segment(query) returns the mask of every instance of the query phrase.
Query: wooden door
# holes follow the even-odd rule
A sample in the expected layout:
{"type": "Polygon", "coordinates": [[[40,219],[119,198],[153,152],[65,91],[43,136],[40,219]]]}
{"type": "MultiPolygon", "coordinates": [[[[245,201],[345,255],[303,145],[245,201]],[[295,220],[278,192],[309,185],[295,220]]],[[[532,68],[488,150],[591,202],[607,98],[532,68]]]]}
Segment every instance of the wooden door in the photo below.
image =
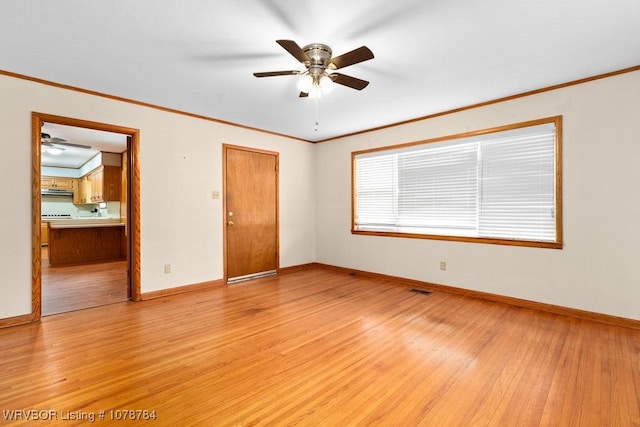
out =
{"type": "Polygon", "coordinates": [[[273,272],[278,268],[278,154],[276,153],[224,145],[224,163],[225,177],[224,188],[226,269],[225,276],[229,282],[273,272]]]}

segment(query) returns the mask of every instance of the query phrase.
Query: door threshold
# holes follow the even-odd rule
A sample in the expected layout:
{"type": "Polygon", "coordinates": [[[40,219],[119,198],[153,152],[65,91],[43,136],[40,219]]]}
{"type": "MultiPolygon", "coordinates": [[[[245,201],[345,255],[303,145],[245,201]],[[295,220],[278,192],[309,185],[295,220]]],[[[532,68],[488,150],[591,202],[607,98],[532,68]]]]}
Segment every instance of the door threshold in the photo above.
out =
{"type": "Polygon", "coordinates": [[[227,284],[233,284],[241,282],[255,279],[274,275],[277,273],[277,270],[271,270],[269,271],[261,272],[247,275],[230,278],[227,279],[227,284]]]}

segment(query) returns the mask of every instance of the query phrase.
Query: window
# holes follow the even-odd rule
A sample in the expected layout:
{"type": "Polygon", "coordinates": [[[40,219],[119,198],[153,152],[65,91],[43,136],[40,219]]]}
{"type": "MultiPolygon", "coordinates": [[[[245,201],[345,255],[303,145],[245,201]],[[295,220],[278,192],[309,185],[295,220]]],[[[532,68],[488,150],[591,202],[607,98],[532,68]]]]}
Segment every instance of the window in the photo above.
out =
{"type": "Polygon", "coordinates": [[[353,160],[353,233],[414,237],[561,248],[560,147],[561,116],[546,119],[404,145],[351,153],[353,160]]]}

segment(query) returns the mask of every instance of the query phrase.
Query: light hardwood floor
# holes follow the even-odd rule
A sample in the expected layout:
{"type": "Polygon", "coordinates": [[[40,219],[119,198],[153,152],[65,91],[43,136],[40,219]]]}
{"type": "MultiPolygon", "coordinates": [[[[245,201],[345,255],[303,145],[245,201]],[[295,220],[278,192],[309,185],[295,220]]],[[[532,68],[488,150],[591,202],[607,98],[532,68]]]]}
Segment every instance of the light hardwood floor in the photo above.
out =
{"type": "Polygon", "coordinates": [[[106,262],[72,266],[49,266],[47,249],[45,245],[42,250],[42,316],[99,306],[128,300],[127,261],[106,262]]]}
{"type": "Polygon", "coordinates": [[[31,408],[64,411],[105,411],[123,409],[155,410],[158,418],[149,425],[394,425],[463,426],[472,425],[539,426],[640,426],[640,331],[440,292],[427,296],[412,292],[407,287],[317,268],[210,290],[134,303],[129,302],[47,317],[39,323],[0,330],[0,405],[2,410],[31,408]]]}

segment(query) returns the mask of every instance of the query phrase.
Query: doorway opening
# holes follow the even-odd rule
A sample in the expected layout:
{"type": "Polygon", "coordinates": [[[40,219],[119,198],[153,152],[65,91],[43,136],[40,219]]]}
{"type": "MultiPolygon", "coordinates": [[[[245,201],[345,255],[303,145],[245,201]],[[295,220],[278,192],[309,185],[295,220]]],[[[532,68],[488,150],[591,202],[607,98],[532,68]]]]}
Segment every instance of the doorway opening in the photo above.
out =
{"type": "Polygon", "coordinates": [[[140,301],[139,167],[137,157],[139,146],[139,131],[132,128],[40,113],[32,113],[32,319],[36,320],[43,316],[129,300],[140,301]]]}

